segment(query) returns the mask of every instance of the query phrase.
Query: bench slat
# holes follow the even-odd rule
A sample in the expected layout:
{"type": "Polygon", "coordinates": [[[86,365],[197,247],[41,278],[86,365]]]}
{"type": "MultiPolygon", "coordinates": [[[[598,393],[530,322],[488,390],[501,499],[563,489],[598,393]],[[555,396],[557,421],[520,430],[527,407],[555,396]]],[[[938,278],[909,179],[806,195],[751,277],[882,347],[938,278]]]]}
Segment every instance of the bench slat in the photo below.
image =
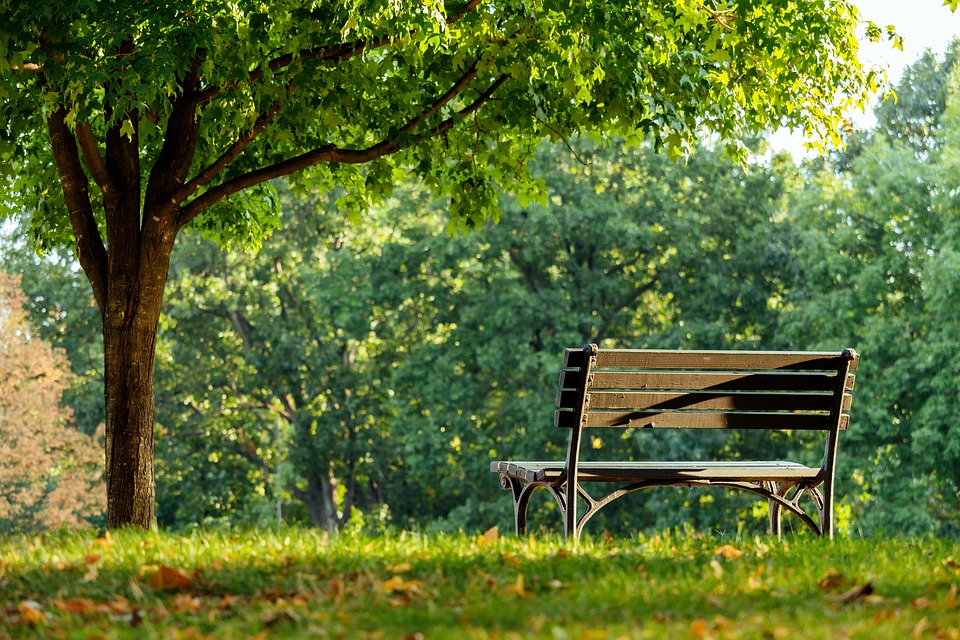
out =
{"type": "MultiPolygon", "coordinates": [[[[589,391],[587,405],[589,411],[603,409],[713,410],[826,412],[832,410],[834,399],[832,394],[804,393],[761,393],[751,392],[721,393],[699,392],[683,393],[604,391],[589,391]]],[[[572,391],[563,391],[558,399],[558,407],[575,408],[576,394],[572,391]]]]}
{"type": "MultiPolygon", "coordinates": [[[[604,371],[592,371],[592,388],[609,389],[696,390],[753,391],[816,391],[831,392],[836,388],[837,374],[797,372],[736,373],[700,372],[678,372],[604,371]]],[[[579,370],[566,370],[561,372],[559,387],[565,389],[575,388],[579,382],[579,370]]],[[[852,388],[852,374],[847,379],[848,388],[852,388]]]]}
{"type": "MultiPolygon", "coordinates": [[[[740,351],[687,351],[665,350],[599,350],[596,357],[596,368],[632,368],[660,370],[664,369],[747,370],[838,370],[844,363],[843,357],[834,352],[762,352],[740,351]]],[[[564,355],[564,367],[582,367],[586,360],[586,354],[582,351],[567,349],[564,355]]],[[[857,366],[854,360],[851,369],[857,366]]]]}
{"type": "MultiPolygon", "coordinates": [[[[588,428],[620,428],[745,429],[810,430],[827,430],[831,428],[829,414],[808,414],[789,412],[720,412],[676,411],[672,412],[650,411],[595,411],[587,414],[584,426],[588,428]]],[[[557,410],[555,414],[555,425],[560,428],[572,428],[577,414],[573,411],[557,410]]],[[[848,415],[840,415],[840,429],[846,429],[848,415]]]]}

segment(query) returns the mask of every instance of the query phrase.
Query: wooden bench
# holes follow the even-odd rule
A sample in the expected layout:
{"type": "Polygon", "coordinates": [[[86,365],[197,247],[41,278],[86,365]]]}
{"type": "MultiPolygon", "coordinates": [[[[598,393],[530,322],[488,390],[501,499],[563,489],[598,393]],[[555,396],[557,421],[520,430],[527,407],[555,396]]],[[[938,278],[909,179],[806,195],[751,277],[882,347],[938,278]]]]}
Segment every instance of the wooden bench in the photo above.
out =
{"type": "Polygon", "coordinates": [[[781,535],[781,509],[791,511],[816,534],[832,538],[834,478],[838,433],[847,428],[858,355],[852,348],[838,353],[796,352],[619,350],[601,349],[591,344],[581,349],[566,349],[557,396],[556,427],[571,429],[565,461],[492,461],[490,470],[499,474],[501,488],[513,491],[516,534],[525,532],[528,506],[532,493],[542,487],[555,497],[563,515],[565,536],[578,539],[586,522],[607,504],[633,491],[653,486],[727,486],[752,492],[768,499],[770,534],[781,535]],[[585,429],[682,429],[817,430],[825,432],[824,456],[818,468],[788,461],[581,461],[585,429]],[[583,488],[586,483],[615,483],[607,494],[596,499],[583,488]],[[800,500],[806,496],[814,501],[819,523],[800,507],[800,500]],[[578,518],[578,497],[587,505],[578,518]]]}

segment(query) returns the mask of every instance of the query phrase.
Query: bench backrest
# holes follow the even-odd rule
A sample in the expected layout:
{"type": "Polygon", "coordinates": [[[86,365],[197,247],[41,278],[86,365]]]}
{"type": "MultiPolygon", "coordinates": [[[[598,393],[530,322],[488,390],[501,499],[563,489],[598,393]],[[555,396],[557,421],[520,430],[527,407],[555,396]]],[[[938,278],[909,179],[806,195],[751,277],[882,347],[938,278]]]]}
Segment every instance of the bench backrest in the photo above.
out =
{"type": "Polygon", "coordinates": [[[823,468],[833,470],[838,431],[847,428],[858,355],[852,348],[839,352],[784,352],[623,350],[601,349],[592,344],[580,349],[566,349],[557,397],[556,426],[572,429],[566,469],[574,474],[578,463],[582,428],[717,428],[740,429],[814,430],[828,431],[823,468]]]}

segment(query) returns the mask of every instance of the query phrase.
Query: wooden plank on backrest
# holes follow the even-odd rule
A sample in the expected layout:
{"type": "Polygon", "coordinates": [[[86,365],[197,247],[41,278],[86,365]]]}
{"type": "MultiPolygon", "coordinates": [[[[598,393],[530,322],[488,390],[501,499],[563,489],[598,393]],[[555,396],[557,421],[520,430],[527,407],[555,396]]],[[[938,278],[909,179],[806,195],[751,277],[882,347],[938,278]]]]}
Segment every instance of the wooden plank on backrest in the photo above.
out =
{"type": "Polygon", "coordinates": [[[590,411],[605,409],[654,409],[662,411],[677,410],[768,411],[828,412],[833,408],[834,398],[833,394],[813,393],[779,393],[767,392],[759,393],[745,392],[723,393],[701,392],[677,393],[637,391],[591,391],[588,396],[588,406],[590,411]]]}
{"type": "Polygon", "coordinates": [[[838,370],[843,363],[842,356],[834,352],[762,352],[740,351],[687,351],[665,350],[600,350],[597,355],[596,368],[681,369],[726,370],[730,371],[747,370],[776,370],[780,369],[805,370],[838,370]]]}
{"type": "Polygon", "coordinates": [[[662,412],[653,411],[602,412],[597,411],[587,414],[585,428],[680,428],[703,429],[717,428],[732,429],[825,430],[829,428],[830,415],[824,414],[807,414],[768,412],[662,412]]]}
{"type": "MultiPolygon", "coordinates": [[[[652,411],[606,412],[596,411],[587,414],[585,428],[677,428],[698,429],[705,428],[799,430],[829,430],[832,426],[830,414],[761,412],[664,412],[652,411]]],[[[559,410],[555,412],[555,426],[559,428],[573,428],[576,418],[576,412],[559,410]]],[[[841,414],[839,422],[839,430],[846,430],[849,420],[849,415],[841,414]]]]}
{"type": "MultiPolygon", "coordinates": [[[[591,388],[616,389],[706,390],[771,391],[816,391],[831,392],[835,390],[837,383],[837,374],[800,372],[792,371],[755,373],[684,372],[618,371],[607,371],[601,370],[592,372],[591,388]]],[[[569,388],[576,385],[571,375],[568,379],[561,376],[561,388],[569,388]],[[562,383],[569,381],[570,386],[562,383]]]]}

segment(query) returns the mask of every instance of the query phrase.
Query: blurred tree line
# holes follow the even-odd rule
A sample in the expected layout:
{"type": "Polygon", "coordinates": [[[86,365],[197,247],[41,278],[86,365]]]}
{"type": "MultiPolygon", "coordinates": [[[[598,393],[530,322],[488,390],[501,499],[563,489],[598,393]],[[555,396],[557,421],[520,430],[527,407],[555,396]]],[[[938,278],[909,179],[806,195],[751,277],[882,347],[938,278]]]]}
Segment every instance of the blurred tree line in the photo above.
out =
{"type": "MultiPolygon", "coordinates": [[[[551,427],[554,393],[562,349],[591,342],[629,348],[856,349],[862,354],[851,428],[841,438],[838,478],[839,525],[855,532],[957,534],[960,529],[960,428],[954,418],[960,409],[960,75],[956,43],[943,59],[927,54],[906,72],[893,100],[879,104],[875,128],[851,136],[846,151],[796,165],[787,156],[765,156],[739,168],[708,145],[681,165],[651,150],[581,139],[542,148],[531,163],[550,194],[545,202],[525,206],[503,193],[501,221],[469,236],[448,237],[445,202],[431,202],[420,185],[406,184],[358,225],[336,205],[342,194],[280,190],[286,220],[258,254],[221,251],[197,233],[181,239],[174,253],[157,356],[157,494],[160,525],[306,523],[330,529],[350,525],[477,529],[512,525],[511,503],[488,470],[490,459],[562,456],[567,433],[551,427]]],[[[16,237],[5,240],[2,269],[22,274],[33,324],[44,338],[68,352],[74,376],[65,398],[81,431],[92,434],[104,418],[96,309],[73,260],[53,255],[37,260],[16,237]]],[[[699,529],[762,531],[766,507],[747,494],[658,488],[626,498],[600,514],[591,529],[624,532],[690,522],[699,529]]],[[[819,439],[698,432],[595,438],[600,454],[656,458],[785,455],[818,459],[819,439]]],[[[552,504],[543,497],[533,526],[560,527],[552,504]]]]}

